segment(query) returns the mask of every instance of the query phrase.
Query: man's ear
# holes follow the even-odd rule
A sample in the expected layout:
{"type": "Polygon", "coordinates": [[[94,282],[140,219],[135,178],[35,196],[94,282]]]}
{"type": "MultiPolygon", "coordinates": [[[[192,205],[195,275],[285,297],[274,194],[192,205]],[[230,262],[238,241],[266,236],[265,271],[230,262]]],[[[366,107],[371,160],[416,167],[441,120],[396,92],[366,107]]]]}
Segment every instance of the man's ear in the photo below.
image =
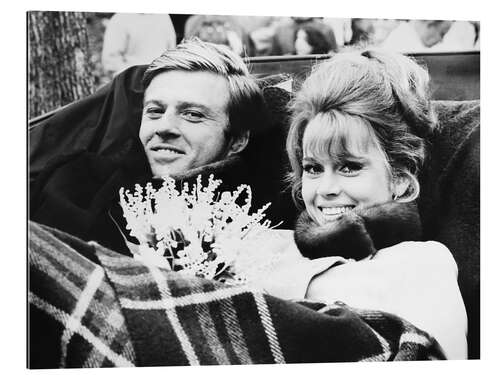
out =
{"type": "Polygon", "coordinates": [[[228,152],[228,156],[234,155],[239,153],[245,149],[248,144],[250,135],[250,132],[251,131],[247,130],[235,138],[234,136],[230,141],[228,152]]]}

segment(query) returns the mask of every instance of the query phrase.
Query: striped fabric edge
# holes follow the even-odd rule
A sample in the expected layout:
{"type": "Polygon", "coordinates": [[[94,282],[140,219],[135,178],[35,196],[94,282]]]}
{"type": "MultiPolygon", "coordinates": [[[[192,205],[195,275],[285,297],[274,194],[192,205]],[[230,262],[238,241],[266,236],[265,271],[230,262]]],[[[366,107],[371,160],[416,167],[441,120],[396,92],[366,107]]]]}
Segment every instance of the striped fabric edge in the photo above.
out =
{"type": "Polygon", "coordinates": [[[196,306],[196,310],[198,321],[200,325],[203,335],[208,344],[208,347],[211,351],[218,365],[225,365],[230,364],[230,361],[228,355],[219,338],[218,332],[210,313],[208,306],[205,304],[201,304],[196,306]]]}
{"type": "Polygon", "coordinates": [[[218,301],[220,307],[220,311],[223,319],[223,323],[226,329],[231,345],[236,356],[241,364],[252,364],[253,362],[248,349],[243,331],[238,318],[234,304],[231,298],[226,298],[218,301]]]}
{"type": "Polygon", "coordinates": [[[186,306],[203,304],[220,301],[240,295],[245,294],[251,294],[252,292],[247,289],[239,287],[233,287],[229,288],[223,288],[212,291],[203,292],[190,294],[178,297],[162,295],[162,300],[148,300],[144,301],[140,300],[132,300],[128,298],[121,297],[120,300],[122,307],[134,310],[150,310],[173,309],[177,307],[186,307],[186,306]]]}
{"type": "Polygon", "coordinates": [[[286,362],[283,353],[272,319],[267,303],[263,294],[259,293],[252,293],[256,303],[258,310],[259,315],[262,322],[268,343],[275,363],[280,364],[285,364],[286,362]]]}

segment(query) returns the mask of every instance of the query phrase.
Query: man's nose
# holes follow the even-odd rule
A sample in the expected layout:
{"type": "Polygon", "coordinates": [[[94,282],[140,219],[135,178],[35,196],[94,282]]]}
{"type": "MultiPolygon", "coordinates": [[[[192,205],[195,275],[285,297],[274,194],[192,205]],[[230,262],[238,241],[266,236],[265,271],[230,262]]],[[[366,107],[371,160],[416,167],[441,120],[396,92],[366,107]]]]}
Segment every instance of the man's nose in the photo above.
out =
{"type": "Polygon", "coordinates": [[[331,171],[327,171],[321,176],[317,190],[318,194],[326,197],[339,195],[342,189],[341,184],[341,177],[335,173],[331,171]]]}
{"type": "Polygon", "coordinates": [[[168,135],[180,135],[179,124],[179,119],[175,112],[171,110],[168,110],[163,113],[162,117],[155,122],[155,133],[163,136],[168,135]]]}

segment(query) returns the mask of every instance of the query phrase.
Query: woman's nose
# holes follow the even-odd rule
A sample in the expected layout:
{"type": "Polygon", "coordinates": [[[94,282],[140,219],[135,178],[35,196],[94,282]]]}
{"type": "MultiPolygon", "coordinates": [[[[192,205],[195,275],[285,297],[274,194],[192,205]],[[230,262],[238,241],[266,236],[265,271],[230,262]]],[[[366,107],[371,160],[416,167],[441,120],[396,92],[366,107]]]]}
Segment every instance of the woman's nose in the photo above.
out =
{"type": "Polygon", "coordinates": [[[336,195],[340,194],[341,190],[341,177],[336,175],[334,172],[325,172],[320,178],[319,184],[317,189],[317,193],[323,196],[327,196],[336,195]]]}

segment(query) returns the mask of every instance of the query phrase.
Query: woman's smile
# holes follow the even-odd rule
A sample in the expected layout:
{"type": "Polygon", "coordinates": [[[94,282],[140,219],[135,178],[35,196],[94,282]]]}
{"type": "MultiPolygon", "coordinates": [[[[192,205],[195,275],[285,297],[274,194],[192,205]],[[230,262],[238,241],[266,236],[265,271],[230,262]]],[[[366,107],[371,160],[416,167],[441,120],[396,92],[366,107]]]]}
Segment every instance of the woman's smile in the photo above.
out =
{"type": "Polygon", "coordinates": [[[344,206],[339,206],[323,207],[319,206],[318,209],[321,213],[323,216],[323,220],[328,221],[335,220],[338,216],[343,214],[353,209],[355,207],[352,205],[346,205],[344,206]]]}

